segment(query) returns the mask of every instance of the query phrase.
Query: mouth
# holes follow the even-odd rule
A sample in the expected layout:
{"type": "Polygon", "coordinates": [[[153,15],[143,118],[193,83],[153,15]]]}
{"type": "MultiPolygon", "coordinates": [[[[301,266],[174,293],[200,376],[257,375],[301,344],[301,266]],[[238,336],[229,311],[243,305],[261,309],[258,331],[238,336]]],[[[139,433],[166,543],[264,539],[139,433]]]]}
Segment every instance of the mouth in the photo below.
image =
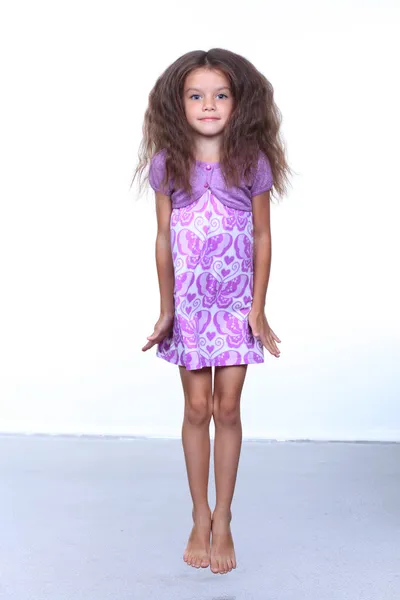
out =
{"type": "Polygon", "coordinates": [[[207,118],[202,118],[199,120],[204,121],[213,121],[220,120],[219,118],[213,117],[205,117],[207,118]]]}

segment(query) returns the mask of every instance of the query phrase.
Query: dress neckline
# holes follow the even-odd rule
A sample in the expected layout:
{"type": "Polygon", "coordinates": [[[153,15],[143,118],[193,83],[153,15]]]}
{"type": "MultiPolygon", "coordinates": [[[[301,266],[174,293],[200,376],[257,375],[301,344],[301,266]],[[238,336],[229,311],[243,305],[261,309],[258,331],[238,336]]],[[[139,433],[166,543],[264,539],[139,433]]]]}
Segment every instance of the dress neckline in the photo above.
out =
{"type": "Polygon", "coordinates": [[[219,168],[220,163],[218,162],[208,162],[196,160],[196,164],[199,166],[204,166],[202,167],[209,165],[212,167],[217,168],[219,168]]]}

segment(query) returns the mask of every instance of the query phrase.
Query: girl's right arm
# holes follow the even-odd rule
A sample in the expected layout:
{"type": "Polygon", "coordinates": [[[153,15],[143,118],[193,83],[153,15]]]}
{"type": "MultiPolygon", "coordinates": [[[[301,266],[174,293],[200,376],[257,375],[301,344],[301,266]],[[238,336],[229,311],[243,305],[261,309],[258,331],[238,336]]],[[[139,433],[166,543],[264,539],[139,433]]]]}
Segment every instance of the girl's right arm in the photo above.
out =
{"type": "Polygon", "coordinates": [[[160,316],[155,326],[152,334],[147,338],[149,342],[141,349],[144,351],[159,343],[167,336],[173,325],[174,315],[174,271],[171,248],[170,229],[170,222],[172,210],[172,206],[170,197],[160,192],[156,192],[156,213],[157,217],[156,256],[156,263],[160,294],[160,316]]]}
{"type": "Polygon", "coordinates": [[[160,293],[160,314],[173,317],[174,311],[174,271],[172,258],[170,232],[170,223],[172,211],[171,198],[159,192],[156,192],[157,235],[156,240],[156,262],[160,293]]]}

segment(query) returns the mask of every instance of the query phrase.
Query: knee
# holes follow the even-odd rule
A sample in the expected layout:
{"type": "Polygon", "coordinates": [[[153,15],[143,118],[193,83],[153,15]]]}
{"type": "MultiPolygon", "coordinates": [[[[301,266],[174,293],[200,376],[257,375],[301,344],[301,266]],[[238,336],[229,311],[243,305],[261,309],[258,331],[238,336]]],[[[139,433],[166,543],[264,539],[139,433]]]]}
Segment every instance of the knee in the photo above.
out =
{"type": "Polygon", "coordinates": [[[221,398],[214,396],[213,412],[213,416],[215,424],[217,425],[233,427],[240,423],[240,405],[238,399],[236,398],[225,397],[221,398]]]}
{"type": "Polygon", "coordinates": [[[209,424],[211,420],[212,412],[212,397],[203,396],[191,398],[186,402],[185,411],[185,416],[188,421],[191,425],[197,426],[201,426],[209,424]]]}

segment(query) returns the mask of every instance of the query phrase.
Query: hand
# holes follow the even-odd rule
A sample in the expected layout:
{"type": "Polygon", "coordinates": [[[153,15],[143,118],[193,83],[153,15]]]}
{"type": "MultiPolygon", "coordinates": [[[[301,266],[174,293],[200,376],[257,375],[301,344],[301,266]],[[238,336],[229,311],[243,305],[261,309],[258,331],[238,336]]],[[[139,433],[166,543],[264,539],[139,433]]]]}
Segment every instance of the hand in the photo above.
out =
{"type": "Polygon", "coordinates": [[[277,357],[280,357],[280,351],[275,342],[282,342],[271,329],[267,321],[264,311],[256,311],[250,310],[248,317],[249,324],[251,328],[254,337],[261,340],[263,345],[269,352],[277,357]]]}
{"type": "Polygon", "coordinates": [[[148,342],[146,344],[142,349],[142,351],[146,351],[156,344],[160,343],[169,333],[173,326],[174,316],[172,315],[161,315],[158,320],[151,335],[147,337],[148,342]]]}

